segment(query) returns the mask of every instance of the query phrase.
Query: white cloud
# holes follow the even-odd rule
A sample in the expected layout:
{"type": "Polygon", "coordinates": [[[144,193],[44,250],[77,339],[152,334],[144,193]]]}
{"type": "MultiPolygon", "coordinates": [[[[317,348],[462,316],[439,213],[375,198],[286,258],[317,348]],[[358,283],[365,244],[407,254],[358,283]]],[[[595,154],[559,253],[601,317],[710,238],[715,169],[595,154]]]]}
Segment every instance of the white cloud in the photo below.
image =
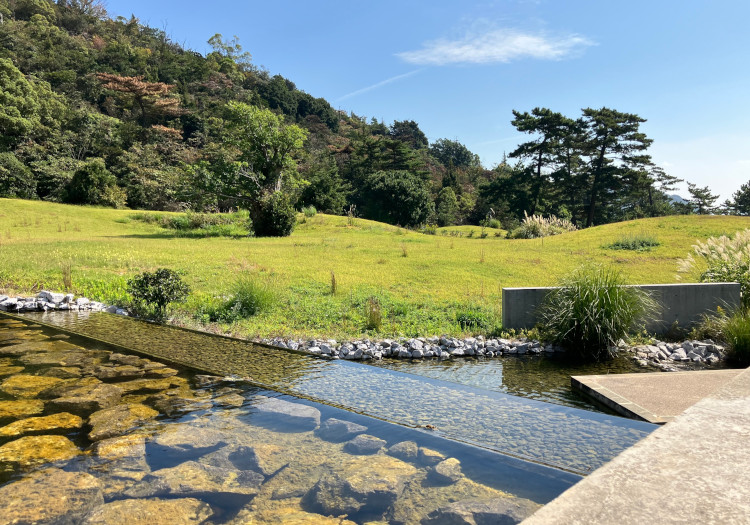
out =
{"type": "Polygon", "coordinates": [[[563,36],[549,36],[543,33],[531,34],[512,29],[495,29],[481,33],[469,34],[460,40],[450,40],[442,39],[425,43],[420,50],[401,52],[396,55],[406,62],[423,65],[440,65],[470,63],[474,64],[497,63],[506,63],[516,59],[529,58],[547,60],[560,60],[580,53],[583,49],[595,43],[580,35],[574,34],[563,36]]]}
{"type": "Polygon", "coordinates": [[[345,95],[337,99],[337,102],[374,90],[378,88],[397,81],[411,76],[423,70],[423,67],[406,73],[395,76],[366,87],[356,90],[345,95]]]}

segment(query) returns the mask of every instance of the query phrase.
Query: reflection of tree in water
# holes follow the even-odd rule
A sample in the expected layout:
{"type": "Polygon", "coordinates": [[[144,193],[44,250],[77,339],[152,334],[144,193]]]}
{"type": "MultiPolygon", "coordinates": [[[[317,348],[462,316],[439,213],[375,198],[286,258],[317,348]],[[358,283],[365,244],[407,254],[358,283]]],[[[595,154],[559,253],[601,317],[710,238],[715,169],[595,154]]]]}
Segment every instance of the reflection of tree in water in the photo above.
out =
{"type": "Polygon", "coordinates": [[[562,401],[583,408],[595,407],[584,397],[571,389],[570,376],[636,372],[642,370],[625,357],[619,357],[611,361],[599,363],[590,363],[570,362],[561,357],[541,356],[503,358],[503,379],[502,383],[505,391],[510,394],[547,401],[558,402],[562,401]]]}

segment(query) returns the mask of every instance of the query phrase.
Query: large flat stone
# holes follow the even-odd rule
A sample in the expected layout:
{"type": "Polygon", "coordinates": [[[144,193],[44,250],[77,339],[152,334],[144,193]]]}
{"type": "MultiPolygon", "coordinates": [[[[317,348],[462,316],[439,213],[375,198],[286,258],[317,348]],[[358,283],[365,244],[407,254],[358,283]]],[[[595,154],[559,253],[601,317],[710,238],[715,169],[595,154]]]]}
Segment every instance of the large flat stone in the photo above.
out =
{"type": "Polygon", "coordinates": [[[59,378],[38,376],[25,374],[20,374],[9,377],[0,383],[0,391],[17,398],[31,398],[35,397],[41,392],[63,381],[59,378]]]}
{"type": "Polygon", "coordinates": [[[61,433],[67,433],[74,430],[79,429],[83,426],[83,420],[78,416],[68,413],[63,412],[41,417],[33,417],[14,422],[6,426],[0,428],[0,437],[5,438],[11,438],[20,437],[26,435],[42,433],[46,434],[61,433]]]}
{"type": "Polygon", "coordinates": [[[68,460],[78,455],[82,452],[67,438],[63,436],[56,436],[46,435],[42,436],[29,436],[20,438],[0,446],[0,466],[4,466],[4,470],[17,469],[25,469],[51,462],[68,460]]]}
{"type": "Polygon", "coordinates": [[[98,410],[109,408],[115,405],[120,401],[123,391],[117,386],[103,383],[84,386],[68,391],[64,396],[54,399],[49,402],[50,406],[57,410],[70,412],[81,415],[87,415],[98,410]]]}
{"type": "Polygon", "coordinates": [[[110,408],[95,412],[89,417],[89,423],[92,428],[88,436],[91,441],[97,441],[121,435],[137,427],[150,420],[156,418],[159,414],[156,410],[141,404],[122,404],[110,408]]]}
{"type": "Polygon", "coordinates": [[[292,430],[312,430],[320,424],[320,411],[313,407],[306,405],[277,398],[269,398],[258,395],[254,407],[256,412],[252,421],[262,425],[281,430],[287,429],[292,430]]]}

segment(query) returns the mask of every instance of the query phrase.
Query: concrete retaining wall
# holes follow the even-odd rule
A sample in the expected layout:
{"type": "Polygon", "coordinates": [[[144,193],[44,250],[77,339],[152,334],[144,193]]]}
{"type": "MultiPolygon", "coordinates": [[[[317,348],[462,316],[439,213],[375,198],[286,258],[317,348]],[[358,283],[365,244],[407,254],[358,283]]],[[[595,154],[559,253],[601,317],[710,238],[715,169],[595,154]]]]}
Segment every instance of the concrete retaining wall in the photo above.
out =
{"type": "MultiPolygon", "coordinates": [[[[740,285],[736,283],[692,283],[690,284],[664,284],[636,285],[637,287],[648,291],[660,305],[661,309],[655,316],[655,320],[647,323],[646,330],[656,333],[666,332],[676,321],[681,328],[686,328],[700,321],[702,314],[716,311],[716,307],[733,308],[740,305],[740,285]]],[[[504,329],[514,329],[531,328],[538,322],[537,311],[549,291],[553,289],[549,287],[539,287],[535,288],[502,288],[502,324],[504,329]]]]}

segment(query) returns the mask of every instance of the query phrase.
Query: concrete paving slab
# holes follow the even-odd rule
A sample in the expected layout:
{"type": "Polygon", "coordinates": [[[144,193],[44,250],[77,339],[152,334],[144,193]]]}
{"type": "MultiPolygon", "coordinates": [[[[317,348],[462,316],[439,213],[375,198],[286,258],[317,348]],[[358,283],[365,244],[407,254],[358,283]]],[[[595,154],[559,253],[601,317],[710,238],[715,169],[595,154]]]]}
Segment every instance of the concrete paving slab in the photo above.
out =
{"type": "Polygon", "coordinates": [[[674,372],[639,374],[624,374],[573,376],[571,380],[571,386],[624,416],[658,424],[664,424],[672,420],[691,406],[729,383],[745,370],[726,369],[721,370],[674,372]]]}
{"type": "Polygon", "coordinates": [[[750,408],[750,368],[739,373],[731,382],[690,407],[682,414],[584,479],[524,521],[522,525],[595,524],[640,525],[648,523],[750,524],[750,408]]]}

